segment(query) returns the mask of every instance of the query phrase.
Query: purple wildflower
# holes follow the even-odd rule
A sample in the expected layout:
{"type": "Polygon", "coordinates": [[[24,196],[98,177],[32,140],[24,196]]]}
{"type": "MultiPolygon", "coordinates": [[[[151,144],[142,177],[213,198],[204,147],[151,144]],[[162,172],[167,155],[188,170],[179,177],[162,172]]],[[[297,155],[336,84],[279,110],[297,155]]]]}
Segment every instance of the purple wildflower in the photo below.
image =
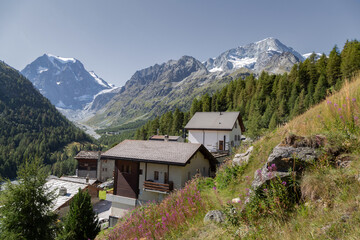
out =
{"type": "Polygon", "coordinates": [[[213,189],[214,190],[216,191],[216,186],[214,186],[213,189]]]}
{"type": "Polygon", "coordinates": [[[358,117],[356,116],[355,115],[354,120],[358,120],[358,117]]]}
{"type": "Polygon", "coordinates": [[[343,117],[344,116],[340,115],[340,119],[343,119],[343,117]]]}
{"type": "Polygon", "coordinates": [[[287,184],[286,181],[283,181],[282,184],[283,185],[285,186],[287,184]]]}
{"type": "Polygon", "coordinates": [[[274,164],[272,164],[271,167],[273,171],[276,171],[277,169],[276,165],[274,164]]]}
{"type": "Polygon", "coordinates": [[[355,102],[356,100],[356,98],[352,98],[352,101],[355,102]]]}
{"type": "Polygon", "coordinates": [[[343,109],[339,108],[338,107],[338,111],[341,111],[343,109]]]}
{"type": "Polygon", "coordinates": [[[266,193],[268,193],[268,189],[266,188],[262,190],[266,193]]]}
{"type": "Polygon", "coordinates": [[[334,102],[334,107],[337,107],[339,105],[335,103],[334,102]]]}

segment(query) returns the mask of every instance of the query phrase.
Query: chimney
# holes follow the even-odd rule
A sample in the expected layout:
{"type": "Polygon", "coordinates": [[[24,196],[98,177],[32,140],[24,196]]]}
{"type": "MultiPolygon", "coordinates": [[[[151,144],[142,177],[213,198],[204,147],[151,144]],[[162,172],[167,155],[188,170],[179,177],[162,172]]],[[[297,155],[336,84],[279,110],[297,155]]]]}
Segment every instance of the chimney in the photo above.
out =
{"type": "Polygon", "coordinates": [[[67,195],[67,190],[63,185],[61,188],[60,186],[59,192],[59,196],[63,196],[67,195]]]}
{"type": "Polygon", "coordinates": [[[89,174],[87,174],[86,179],[86,183],[89,184],[89,174]]]}
{"type": "Polygon", "coordinates": [[[219,112],[219,115],[222,115],[222,112],[219,112]]]}
{"type": "Polygon", "coordinates": [[[169,141],[169,136],[167,135],[164,136],[164,141],[167,142],[169,141]]]}

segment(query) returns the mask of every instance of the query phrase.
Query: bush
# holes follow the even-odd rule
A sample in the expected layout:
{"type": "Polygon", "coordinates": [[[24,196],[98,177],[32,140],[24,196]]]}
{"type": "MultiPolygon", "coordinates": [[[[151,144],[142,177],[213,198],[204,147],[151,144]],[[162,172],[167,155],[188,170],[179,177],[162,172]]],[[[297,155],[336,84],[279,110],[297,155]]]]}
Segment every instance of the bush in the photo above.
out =
{"type": "Polygon", "coordinates": [[[235,182],[239,176],[241,176],[244,172],[245,169],[247,165],[245,164],[244,164],[240,166],[231,166],[230,162],[222,165],[217,172],[215,180],[218,189],[223,189],[227,188],[229,184],[233,181],[235,182]]]}

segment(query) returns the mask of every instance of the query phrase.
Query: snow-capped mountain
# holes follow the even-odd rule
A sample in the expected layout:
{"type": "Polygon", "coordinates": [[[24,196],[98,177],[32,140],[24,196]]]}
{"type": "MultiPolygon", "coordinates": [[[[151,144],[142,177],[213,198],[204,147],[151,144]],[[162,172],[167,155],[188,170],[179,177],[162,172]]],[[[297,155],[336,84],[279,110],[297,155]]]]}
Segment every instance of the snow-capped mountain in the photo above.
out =
{"type": "Polygon", "coordinates": [[[271,69],[270,72],[275,73],[285,72],[290,70],[282,65],[287,65],[291,68],[294,63],[304,60],[303,56],[290,47],[287,47],[278,40],[274,38],[266,38],[266,39],[228,50],[215,58],[211,58],[203,63],[210,72],[215,72],[232,71],[241,68],[246,68],[258,72],[267,69],[271,69]],[[273,66],[274,61],[279,61],[281,58],[281,69],[273,66]]]}
{"type": "Polygon", "coordinates": [[[58,108],[77,110],[82,109],[88,104],[93,101],[94,97],[100,92],[107,89],[111,89],[115,86],[109,84],[98,76],[92,71],[87,71],[79,60],[72,58],[66,58],[57,56],[50,54],[44,54],[28,65],[20,72],[32,82],[34,86],[58,108]]]}
{"type": "Polygon", "coordinates": [[[315,60],[319,59],[322,55],[321,53],[317,53],[311,52],[313,53],[307,53],[302,55],[304,59],[310,58],[309,57],[313,54],[315,54],[315,60]]]}

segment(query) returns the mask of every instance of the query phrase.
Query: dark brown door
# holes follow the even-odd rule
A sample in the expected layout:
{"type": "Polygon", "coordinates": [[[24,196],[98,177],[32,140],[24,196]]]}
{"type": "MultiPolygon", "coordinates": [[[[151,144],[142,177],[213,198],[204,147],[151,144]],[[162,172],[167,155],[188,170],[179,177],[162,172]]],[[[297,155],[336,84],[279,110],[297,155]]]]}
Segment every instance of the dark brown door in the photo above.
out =
{"type": "Polygon", "coordinates": [[[219,141],[219,150],[222,150],[220,151],[224,150],[223,147],[224,147],[223,144],[224,142],[223,141],[219,141]]]}
{"type": "Polygon", "coordinates": [[[138,197],[139,185],[139,163],[137,162],[120,160],[116,160],[115,163],[115,173],[114,194],[117,195],[132,198],[136,198],[138,197]]]}

